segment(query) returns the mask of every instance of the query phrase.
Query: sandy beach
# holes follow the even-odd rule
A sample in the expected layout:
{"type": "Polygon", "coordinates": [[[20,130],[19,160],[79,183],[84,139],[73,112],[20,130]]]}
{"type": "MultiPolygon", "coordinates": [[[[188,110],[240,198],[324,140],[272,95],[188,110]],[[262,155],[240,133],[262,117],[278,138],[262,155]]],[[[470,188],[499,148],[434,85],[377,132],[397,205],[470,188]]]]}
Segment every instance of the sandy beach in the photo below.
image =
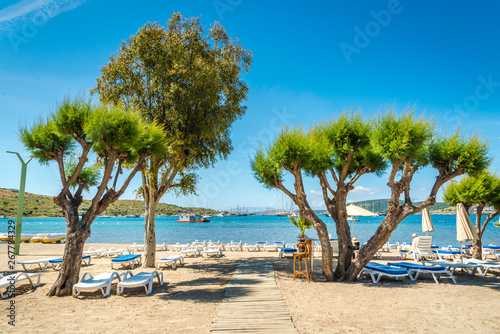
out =
{"type": "MultiPolygon", "coordinates": [[[[450,333],[500,333],[500,271],[491,270],[486,277],[456,272],[457,282],[456,286],[449,278],[442,277],[439,285],[435,284],[431,276],[424,275],[415,283],[406,278],[401,281],[385,278],[378,284],[373,284],[366,275],[354,283],[326,283],[321,273],[319,253],[316,253],[314,271],[316,282],[308,283],[304,280],[292,280],[293,260],[290,256],[280,260],[276,252],[237,252],[225,251],[223,258],[186,258],[184,266],[162,269],[165,284],[160,287],[156,281],[151,295],[146,295],[143,288],[128,289],[124,295],[117,296],[115,284],[109,297],[103,298],[101,292],[84,292],[78,297],[46,297],[48,292],[58,273],[52,269],[42,271],[41,286],[33,291],[22,285],[15,297],[1,301],[2,317],[1,332],[46,333],[65,332],[88,333],[151,333],[159,331],[173,333],[209,333],[212,323],[217,316],[224,293],[225,286],[240,262],[273,262],[276,281],[292,317],[293,323],[299,333],[450,333]],[[7,324],[7,308],[13,299],[16,306],[16,328],[7,324]]],[[[50,244],[21,244],[21,254],[15,261],[21,261],[62,255],[64,245],[50,244]]],[[[83,266],[80,276],[85,272],[96,274],[111,271],[109,258],[93,258],[90,266],[83,266]]],[[[0,244],[0,272],[7,272],[7,244],[0,244]]],[[[397,255],[394,250],[390,253],[384,253],[381,262],[393,261],[397,255]]],[[[86,244],[85,249],[93,247],[130,246],[112,244],[86,244]]],[[[157,252],[157,259],[176,252],[171,251],[157,252]]],[[[153,269],[137,268],[132,272],[149,271],[153,269]]],[[[125,268],[117,270],[123,272],[130,269],[125,268]]],[[[17,270],[23,269],[17,264],[17,270]]]]}

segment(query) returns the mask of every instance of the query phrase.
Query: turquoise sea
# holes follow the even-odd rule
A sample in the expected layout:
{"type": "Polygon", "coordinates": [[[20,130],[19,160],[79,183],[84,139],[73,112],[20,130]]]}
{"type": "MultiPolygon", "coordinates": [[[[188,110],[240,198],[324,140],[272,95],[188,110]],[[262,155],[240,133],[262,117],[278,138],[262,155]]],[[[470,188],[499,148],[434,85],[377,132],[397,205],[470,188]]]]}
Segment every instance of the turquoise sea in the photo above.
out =
{"type": "MultiPolygon", "coordinates": [[[[156,235],[158,243],[179,243],[191,242],[195,240],[208,240],[226,242],[241,240],[245,243],[254,243],[258,241],[284,241],[290,243],[295,242],[298,234],[298,229],[292,225],[287,217],[267,216],[230,216],[226,217],[212,217],[208,223],[176,223],[177,217],[156,217],[156,235]]],[[[100,243],[122,243],[127,244],[142,243],[144,239],[144,218],[100,218],[96,219],[92,225],[90,237],[87,242],[100,243]]],[[[428,234],[433,236],[433,243],[440,246],[457,245],[456,236],[456,217],[452,215],[431,215],[435,231],[428,234]]],[[[65,220],[61,218],[23,218],[22,233],[53,233],[66,232],[65,220]]],[[[390,243],[399,242],[410,242],[412,233],[423,235],[421,228],[421,215],[412,215],[401,222],[389,239],[390,243]]],[[[373,234],[384,217],[360,217],[358,222],[354,222],[354,234],[362,243],[367,241],[373,234]]],[[[500,228],[496,227],[490,222],[483,236],[483,244],[500,244],[500,228]]],[[[335,226],[332,219],[324,216],[319,216],[327,225],[329,232],[335,237],[335,226]]],[[[8,219],[0,219],[0,233],[7,233],[8,219]]],[[[313,227],[305,233],[310,237],[317,238],[316,232],[313,227]]]]}

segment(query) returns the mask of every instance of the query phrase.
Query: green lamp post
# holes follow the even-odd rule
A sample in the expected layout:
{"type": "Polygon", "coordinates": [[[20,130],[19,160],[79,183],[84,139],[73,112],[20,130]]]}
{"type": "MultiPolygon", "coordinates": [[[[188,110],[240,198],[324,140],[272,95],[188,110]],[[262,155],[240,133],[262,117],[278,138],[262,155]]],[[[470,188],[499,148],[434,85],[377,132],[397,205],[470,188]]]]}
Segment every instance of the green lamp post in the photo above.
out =
{"type": "Polygon", "coordinates": [[[25,163],[24,161],[19,154],[20,153],[15,152],[7,151],[7,153],[16,154],[22,164],[21,175],[18,203],[18,209],[16,225],[15,236],[15,245],[14,254],[19,255],[20,240],[21,234],[22,224],[22,220],[24,201],[25,185],[27,168],[27,164],[31,161],[32,157],[30,157],[25,163]]]}

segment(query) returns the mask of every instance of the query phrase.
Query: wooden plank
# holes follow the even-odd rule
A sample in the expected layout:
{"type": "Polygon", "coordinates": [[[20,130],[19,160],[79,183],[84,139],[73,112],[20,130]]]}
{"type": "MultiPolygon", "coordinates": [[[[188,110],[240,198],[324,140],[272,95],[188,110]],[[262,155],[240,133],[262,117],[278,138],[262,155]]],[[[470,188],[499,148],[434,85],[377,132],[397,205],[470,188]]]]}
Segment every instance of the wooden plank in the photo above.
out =
{"type": "Polygon", "coordinates": [[[240,264],[226,286],[225,293],[217,318],[213,321],[211,331],[222,333],[226,332],[235,333],[266,333],[273,332],[286,334],[287,333],[297,333],[288,310],[284,301],[280,290],[276,285],[273,268],[271,263],[259,264],[240,264]]]}

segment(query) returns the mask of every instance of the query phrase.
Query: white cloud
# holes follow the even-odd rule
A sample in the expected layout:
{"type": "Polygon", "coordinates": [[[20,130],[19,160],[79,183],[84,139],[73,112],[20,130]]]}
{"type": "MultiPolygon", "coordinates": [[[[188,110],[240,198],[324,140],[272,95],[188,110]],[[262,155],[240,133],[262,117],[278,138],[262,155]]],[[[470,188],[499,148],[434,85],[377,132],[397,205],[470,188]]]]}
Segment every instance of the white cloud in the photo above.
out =
{"type": "Polygon", "coordinates": [[[313,196],[322,196],[322,191],[310,190],[309,189],[309,194],[313,196]]]}
{"type": "Polygon", "coordinates": [[[38,26],[42,26],[46,24],[47,21],[63,12],[69,11],[78,7],[86,1],[84,0],[77,0],[73,1],[69,0],[22,0],[12,5],[0,10],[0,32],[6,32],[18,29],[29,20],[34,24],[38,26]]]}
{"type": "Polygon", "coordinates": [[[348,194],[353,195],[374,195],[377,193],[378,189],[373,188],[369,188],[361,186],[357,186],[348,194]]]}

